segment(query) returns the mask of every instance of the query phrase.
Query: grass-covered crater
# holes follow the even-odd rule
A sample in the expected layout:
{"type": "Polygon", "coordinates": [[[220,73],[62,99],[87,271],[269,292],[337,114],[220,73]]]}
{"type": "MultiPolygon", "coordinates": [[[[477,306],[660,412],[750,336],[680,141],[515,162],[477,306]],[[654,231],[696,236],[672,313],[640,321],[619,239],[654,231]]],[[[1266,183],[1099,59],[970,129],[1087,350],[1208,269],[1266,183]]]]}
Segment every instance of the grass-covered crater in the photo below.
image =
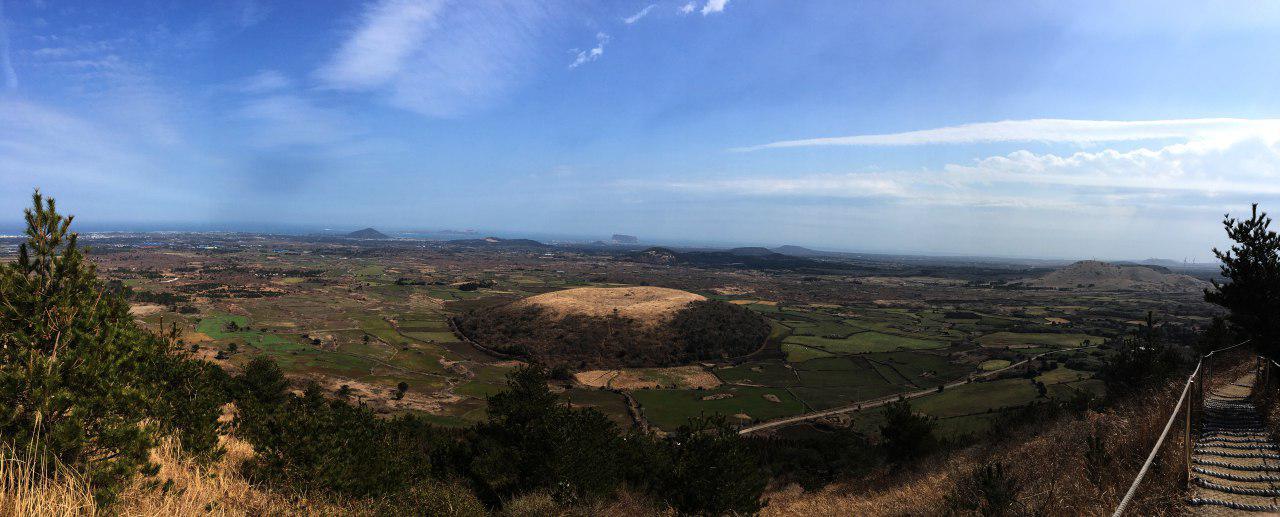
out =
{"type": "Polygon", "coordinates": [[[585,287],[547,293],[499,305],[472,310],[460,319],[459,328],[465,335],[484,347],[551,365],[580,369],[591,368],[669,366],[709,360],[718,360],[745,355],[757,350],[769,335],[770,326],[763,317],[747,309],[680,290],[654,287],[585,287]]]}

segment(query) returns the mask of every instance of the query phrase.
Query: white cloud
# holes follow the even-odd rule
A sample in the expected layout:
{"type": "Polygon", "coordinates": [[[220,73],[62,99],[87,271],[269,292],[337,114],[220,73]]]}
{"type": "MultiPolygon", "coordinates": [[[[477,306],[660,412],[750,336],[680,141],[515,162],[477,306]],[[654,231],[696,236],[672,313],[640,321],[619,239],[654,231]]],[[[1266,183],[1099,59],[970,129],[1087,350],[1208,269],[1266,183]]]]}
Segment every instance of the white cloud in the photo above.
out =
{"type": "Polygon", "coordinates": [[[700,12],[705,16],[710,14],[719,13],[724,11],[729,0],[707,0],[700,12]]]}
{"type": "Polygon", "coordinates": [[[639,21],[648,15],[656,6],[656,4],[649,4],[638,12],[624,19],[623,22],[628,25],[633,24],[639,21]]]}
{"type": "Polygon", "coordinates": [[[1257,200],[1257,196],[1280,196],[1280,135],[1270,134],[1227,139],[1210,138],[1160,147],[1125,150],[1107,149],[1062,155],[1021,150],[1004,155],[984,157],[969,163],[954,163],[931,169],[901,171],[761,176],[635,183],[631,186],[715,196],[794,197],[880,200],[899,204],[968,207],[1011,207],[1073,209],[1097,207],[1148,207],[1162,210],[1216,207],[1231,199],[1240,203],[1257,200]]]}
{"type": "Polygon", "coordinates": [[[777,148],[820,146],[894,146],[940,144],[967,144],[1001,142],[1053,142],[1086,143],[1167,139],[1203,140],[1208,139],[1222,139],[1233,140],[1254,135],[1269,135],[1280,136],[1280,119],[1248,119],[1214,118],[1141,121],[1120,121],[1052,119],[1015,120],[971,124],[897,133],[861,135],[781,141],[737,149],[744,151],[777,148]]]}
{"type": "Polygon", "coordinates": [[[445,4],[441,0],[385,0],[371,6],[365,13],[361,26],[342,46],[332,60],[319,73],[320,77],[335,87],[356,88],[366,88],[384,84],[394,79],[412,54],[417,51],[430,30],[434,29],[436,19],[445,4]]]}
{"type": "Polygon", "coordinates": [[[568,67],[572,69],[588,62],[594,61],[600,58],[604,52],[604,46],[610,41],[610,37],[602,32],[596,33],[597,45],[591,49],[576,51],[576,55],[575,59],[568,67]]]}
{"type": "Polygon", "coordinates": [[[371,92],[383,95],[389,104],[429,116],[450,117],[481,109],[498,101],[528,77],[539,59],[545,55],[547,42],[542,38],[552,14],[559,4],[539,2],[506,4],[483,2],[448,3],[440,0],[381,0],[367,9],[360,24],[327,63],[317,71],[317,76],[325,86],[333,89],[371,92]]]}
{"type": "Polygon", "coordinates": [[[679,8],[679,12],[682,14],[689,14],[693,12],[696,8],[695,3],[693,2],[688,2],[679,8]]]}
{"type": "Polygon", "coordinates": [[[276,91],[288,88],[292,85],[292,81],[282,73],[274,70],[266,70],[239,81],[236,86],[236,89],[245,93],[263,93],[276,91]]]}

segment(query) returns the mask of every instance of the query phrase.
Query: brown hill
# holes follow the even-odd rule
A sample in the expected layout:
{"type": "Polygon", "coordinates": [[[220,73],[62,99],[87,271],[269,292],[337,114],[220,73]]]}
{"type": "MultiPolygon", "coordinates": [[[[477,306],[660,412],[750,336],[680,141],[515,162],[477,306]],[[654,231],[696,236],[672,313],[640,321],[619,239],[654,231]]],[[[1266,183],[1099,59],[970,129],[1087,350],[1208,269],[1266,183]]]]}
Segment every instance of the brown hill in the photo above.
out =
{"type": "Polygon", "coordinates": [[[657,287],[622,287],[610,288],[584,287],[551,292],[538,295],[517,302],[517,306],[536,306],[546,309],[550,315],[559,318],[572,315],[580,315],[594,317],[604,317],[616,314],[621,317],[634,319],[651,326],[669,320],[679,311],[695,301],[706,300],[703,296],[681,290],[657,287]]]}
{"type": "Polygon", "coordinates": [[[651,287],[620,287],[616,288],[578,288],[546,293],[503,305],[475,309],[458,320],[458,330],[471,339],[489,349],[552,365],[578,369],[667,366],[738,357],[755,351],[762,346],[770,331],[770,326],[760,315],[748,309],[681,290],[651,287]]]}
{"type": "Polygon", "coordinates": [[[1210,285],[1207,282],[1187,275],[1176,273],[1164,267],[1148,265],[1123,265],[1091,260],[1077,262],[1035,279],[1028,280],[1024,283],[1030,286],[1050,288],[1074,288],[1104,290],[1140,290],[1170,292],[1197,292],[1210,285]]]}

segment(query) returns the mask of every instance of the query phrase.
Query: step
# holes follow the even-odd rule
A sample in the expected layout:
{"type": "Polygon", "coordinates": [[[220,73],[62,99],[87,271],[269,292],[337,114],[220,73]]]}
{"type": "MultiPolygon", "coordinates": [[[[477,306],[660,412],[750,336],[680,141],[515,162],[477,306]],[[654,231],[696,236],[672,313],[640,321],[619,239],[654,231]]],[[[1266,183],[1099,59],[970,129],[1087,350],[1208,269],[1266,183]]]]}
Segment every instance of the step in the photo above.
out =
{"type": "Polygon", "coordinates": [[[1258,488],[1237,486],[1220,484],[1197,476],[1193,481],[1196,485],[1206,489],[1233,494],[1266,497],[1280,497],[1280,489],[1270,488],[1258,488]]]}
{"type": "Polygon", "coordinates": [[[1199,455],[1203,455],[1230,458],[1250,458],[1265,459],[1280,460],[1280,454],[1258,451],[1213,451],[1206,447],[1196,447],[1193,452],[1199,455]]]}
{"type": "Polygon", "coordinates": [[[1275,444],[1265,441],[1260,440],[1237,442],[1233,441],[1211,440],[1204,440],[1196,443],[1196,448],[1211,448],[1241,450],[1275,450],[1278,448],[1275,444]]]}
{"type": "Polygon", "coordinates": [[[1194,506],[1216,506],[1245,511],[1258,512],[1275,512],[1280,511],[1280,506],[1272,505],[1253,504],[1205,498],[1196,497],[1188,499],[1188,503],[1194,506]]]}
{"type": "Polygon", "coordinates": [[[1280,472],[1280,465],[1244,465],[1209,459],[1201,458],[1193,458],[1192,463],[1200,465],[1215,467],[1231,470],[1251,472],[1280,472]]]}
{"type": "Polygon", "coordinates": [[[1213,470],[1201,467],[1196,467],[1192,466],[1192,471],[1196,473],[1221,479],[1239,482],[1280,482],[1280,475],[1262,474],[1245,474],[1213,470]]]}

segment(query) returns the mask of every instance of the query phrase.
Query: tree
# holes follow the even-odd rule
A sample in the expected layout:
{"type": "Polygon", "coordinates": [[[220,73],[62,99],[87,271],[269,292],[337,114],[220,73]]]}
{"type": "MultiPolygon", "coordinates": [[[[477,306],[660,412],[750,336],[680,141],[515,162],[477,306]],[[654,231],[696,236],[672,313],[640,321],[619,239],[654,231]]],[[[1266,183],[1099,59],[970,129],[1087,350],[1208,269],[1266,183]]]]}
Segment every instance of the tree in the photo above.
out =
{"type": "Polygon", "coordinates": [[[758,512],[762,505],[760,499],[768,480],[765,469],[761,468],[759,457],[752,446],[731,427],[721,415],[708,418],[695,418],[675,432],[668,443],[671,448],[671,470],[666,476],[667,482],[662,496],[682,515],[718,515],[737,514],[752,515],[758,512]]]}
{"type": "Polygon", "coordinates": [[[1269,229],[1271,221],[1265,212],[1259,212],[1257,204],[1253,204],[1251,217],[1245,221],[1225,215],[1223,224],[1228,236],[1235,242],[1228,251],[1212,250],[1221,263],[1221,274],[1230,281],[1224,284],[1213,281],[1213,288],[1205,290],[1205,300],[1221,306],[1229,310],[1228,323],[1242,337],[1251,339],[1258,350],[1273,358],[1279,357],[1280,319],[1275,316],[1280,313],[1280,235],[1269,229]]]}
{"type": "Polygon", "coordinates": [[[1166,344],[1163,327],[1158,326],[1153,313],[1149,312],[1144,323],[1128,335],[1122,337],[1111,345],[1118,351],[1109,357],[1097,375],[1107,384],[1107,397],[1117,397],[1158,385],[1169,378],[1182,365],[1182,357],[1178,350],[1166,344]]]}
{"type": "Polygon", "coordinates": [[[547,388],[548,372],[540,364],[515,369],[508,377],[508,390],[488,397],[489,421],[475,426],[464,466],[483,499],[492,504],[525,493],[537,490],[549,490],[559,502],[571,502],[611,495],[621,482],[620,459],[623,444],[616,424],[593,408],[571,408],[547,388]]]}
{"type": "Polygon", "coordinates": [[[931,451],[936,446],[936,440],[933,435],[934,421],[927,416],[914,414],[909,402],[900,399],[886,406],[884,411],[885,423],[881,427],[882,446],[888,458],[892,461],[908,461],[919,457],[931,451]]]}
{"type": "Polygon", "coordinates": [[[151,333],[137,326],[120,291],[112,291],[96,278],[96,271],[77,244],[77,235],[69,230],[73,218],[58,213],[53,199],[45,199],[38,191],[33,194],[33,207],[25,211],[27,241],[20,246],[17,260],[0,268],[0,401],[0,438],[83,472],[92,485],[99,502],[110,503],[125,481],[137,472],[153,473],[156,467],[149,462],[148,453],[161,432],[173,432],[208,456],[216,455],[217,445],[212,435],[221,401],[218,392],[201,386],[208,372],[190,362],[173,341],[151,333]]]}

